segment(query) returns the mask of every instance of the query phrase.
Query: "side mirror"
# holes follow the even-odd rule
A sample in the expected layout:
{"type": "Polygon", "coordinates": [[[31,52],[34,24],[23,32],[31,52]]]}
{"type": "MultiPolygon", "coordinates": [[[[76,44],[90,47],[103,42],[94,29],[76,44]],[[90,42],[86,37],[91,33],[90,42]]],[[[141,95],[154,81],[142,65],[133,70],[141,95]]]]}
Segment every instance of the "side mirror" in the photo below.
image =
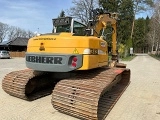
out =
{"type": "Polygon", "coordinates": [[[93,33],[93,29],[86,29],[86,35],[88,36],[93,35],[94,31],[93,33]]]}

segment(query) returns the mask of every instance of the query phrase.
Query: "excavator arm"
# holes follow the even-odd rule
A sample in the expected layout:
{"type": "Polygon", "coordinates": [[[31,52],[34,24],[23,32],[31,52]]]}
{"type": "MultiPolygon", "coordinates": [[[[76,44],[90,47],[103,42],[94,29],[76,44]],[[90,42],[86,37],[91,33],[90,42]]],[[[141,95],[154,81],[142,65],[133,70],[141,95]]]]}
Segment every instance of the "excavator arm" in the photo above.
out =
{"type": "Polygon", "coordinates": [[[97,10],[94,10],[92,20],[91,19],[88,26],[91,34],[92,35],[96,37],[99,37],[103,39],[104,37],[103,32],[108,26],[112,27],[112,32],[111,30],[112,34],[111,32],[112,36],[112,64],[113,62],[116,63],[118,62],[117,47],[117,33],[116,35],[117,30],[116,26],[118,17],[117,14],[118,13],[108,13],[102,12],[102,11],[101,9],[101,13],[99,9],[95,9],[97,10]],[[102,30],[102,34],[101,32],[102,30]]]}

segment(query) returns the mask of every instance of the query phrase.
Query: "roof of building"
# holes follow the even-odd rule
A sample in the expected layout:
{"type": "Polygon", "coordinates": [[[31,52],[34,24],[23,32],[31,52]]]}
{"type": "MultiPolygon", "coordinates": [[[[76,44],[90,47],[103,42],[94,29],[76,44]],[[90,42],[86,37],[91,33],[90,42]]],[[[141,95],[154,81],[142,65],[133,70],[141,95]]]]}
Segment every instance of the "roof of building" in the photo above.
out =
{"type": "Polygon", "coordinates": [[[28,42],[29,39],[27,38],[18,37],[13,40],[9,41],[5,41],[1,43],[0,42],[0,46],[9,46],[7,45],[16,46],[27,46],[28,42]]]}
{"type": "Polygon", "coordinates": [[[1,45],[7,45],[12,41],[5,41],[1,43],[0,44],[1,45]]]}

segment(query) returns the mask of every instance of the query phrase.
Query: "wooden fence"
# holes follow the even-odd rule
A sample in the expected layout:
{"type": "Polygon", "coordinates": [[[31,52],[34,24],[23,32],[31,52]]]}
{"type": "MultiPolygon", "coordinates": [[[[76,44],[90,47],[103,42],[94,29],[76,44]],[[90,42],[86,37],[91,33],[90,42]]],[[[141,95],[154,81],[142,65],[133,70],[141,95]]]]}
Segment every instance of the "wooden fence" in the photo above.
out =
{"type": "Polygon", "coordinates": [[[9,51],[10,55],[10,57],[25,57],[25,51],[19,52],[13,52],[9,51]]]}

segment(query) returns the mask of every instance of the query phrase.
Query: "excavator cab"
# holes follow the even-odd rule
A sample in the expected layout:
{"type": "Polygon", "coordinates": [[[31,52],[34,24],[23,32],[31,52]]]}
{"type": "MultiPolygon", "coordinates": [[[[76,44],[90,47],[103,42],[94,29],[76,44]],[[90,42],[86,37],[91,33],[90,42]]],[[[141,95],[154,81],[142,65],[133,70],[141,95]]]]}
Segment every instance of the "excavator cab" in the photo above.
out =
{"type": "Polygon", "coordinates": [[[74,33],[74,35],[80,36],[84,36],[85,34],[86,25],[73,19],[72,17],[59,17],[61,18],[52,19],[53,23],[53,31],[51,32],[55,33],[59,33],[64,32],[74,33]]]}

